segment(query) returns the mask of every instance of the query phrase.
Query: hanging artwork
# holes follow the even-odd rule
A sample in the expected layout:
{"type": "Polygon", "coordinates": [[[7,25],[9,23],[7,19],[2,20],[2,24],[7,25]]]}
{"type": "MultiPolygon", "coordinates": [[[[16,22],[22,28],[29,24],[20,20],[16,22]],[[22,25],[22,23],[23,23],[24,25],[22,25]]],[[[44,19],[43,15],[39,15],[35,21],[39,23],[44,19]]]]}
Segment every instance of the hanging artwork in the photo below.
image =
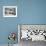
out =
{"type": "Polygon", "coordinates": [[[17,6],[3,6],[3,17],[17,17],[17,6]]]}
{"type": "Polygon", "coordinates": [[[20,33],[19,37],[20,35],[19,39],[21,40],[25,40],[23,39],[27,40],[38,41],[46,41],[46,25],[28,25],[24,24],[26,25],[22,24],[24,25],[19,25],[18,29],[18,33],[20,33]],[[20,28],[20,29],[19,30],[19,28],[20,28]]]}

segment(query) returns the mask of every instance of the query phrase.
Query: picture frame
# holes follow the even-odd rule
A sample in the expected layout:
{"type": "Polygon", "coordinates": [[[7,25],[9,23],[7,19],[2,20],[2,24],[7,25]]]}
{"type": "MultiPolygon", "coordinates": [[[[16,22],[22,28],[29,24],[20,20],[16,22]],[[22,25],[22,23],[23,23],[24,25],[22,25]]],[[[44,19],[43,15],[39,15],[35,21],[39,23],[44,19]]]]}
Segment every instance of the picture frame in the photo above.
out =
{"type": "Polygon", "coordinates": [[[3,6],[3,17],[17,17],[17,6],[3,6]]]}
{"type": "Polygon", "coordinates": [[[18,24],[18,42],[20,42],[21,40],[31,40],[31,41],[46,41],[46,24],[18,24]],[[27,31],[28,30],[28,33],[27,34],[28,34],[28,37],[26,38],[24,37],[25,35],[23,35],[25,33],[23,32],[23,34],[22,34],[22,31],[27,31]],[[35,32],[36,31],[36,32],[35,32]],[[29,34],[30,34],[30,35],[29,34]],[[30,36],[30,37],[29,37],[30,36]],[[37,37],[36,36],[37,36],[37,37]],[[22,38],[22,39],[21,39],[22,38]]]}

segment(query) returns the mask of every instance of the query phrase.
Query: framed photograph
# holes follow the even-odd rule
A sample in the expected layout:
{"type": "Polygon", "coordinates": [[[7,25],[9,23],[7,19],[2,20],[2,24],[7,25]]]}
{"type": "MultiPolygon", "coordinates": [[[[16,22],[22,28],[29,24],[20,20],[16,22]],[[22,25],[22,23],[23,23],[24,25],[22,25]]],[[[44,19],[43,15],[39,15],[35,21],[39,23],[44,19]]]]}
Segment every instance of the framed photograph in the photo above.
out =
{"type": "Polygon", "coordinates": [[[22,40],[26,40],[27,42],[27,40],[36,41],[46,41],[46,25],[42,25],[34,24],[36,25],[30,24],[21,24],[19,25],[18,26],[18,41],[21,42],[22,40]]]}
{"type": "Polygon", "coordinates": [[[17,17],[17,6],[3,6],[3,17],[17,17]]]}

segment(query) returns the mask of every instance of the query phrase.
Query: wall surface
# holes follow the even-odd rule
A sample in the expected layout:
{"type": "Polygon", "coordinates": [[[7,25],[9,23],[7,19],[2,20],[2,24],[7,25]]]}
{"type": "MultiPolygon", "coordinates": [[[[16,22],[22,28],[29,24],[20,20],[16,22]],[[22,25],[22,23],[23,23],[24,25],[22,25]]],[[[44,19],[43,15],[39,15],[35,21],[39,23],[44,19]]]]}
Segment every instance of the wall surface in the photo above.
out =
{"type": "MultiPolygon", "coordinates": [[[[18,19],[19,18],[12,17],[14,18],[10,17],[12,18],[8,17],[10,18],[6,17],[3,17],[3,6],[18,6],[18,0],[0,0],[0,44],[7,44],[9,42],[8,37],[9,33],[12,32],[16,32],[16,36],[18,34],[17,31],[18,33],[17,28],[17,23],[19,22],[18,19]]],[[[17,39],[17,37],[15,42],[18,43],[17,39]]]]}
{"type": "MultiPolygon", "coordinates": [[[[7,39],[9,32],[16,32],[16,35],[18,31],[17,26],[19,24],[46,24],[46,0],[0,0],[0,44],[7,44],[8,43],[8,39],[7,39]],[[17,13],[18,17],[17,18],[13,17],[14,18],[10,17],[12,18],[8,17],[10,18],[4,18],[3,16],[3,12],[2,14],[3,10],[2,10],[4,5],[5,7],[7,5],[9,6],[12,5],[10,6],[15,5],[18,7],[18,12],[17,13]],[[13,2],[14,2],[14,3],[13,4],[13,2]]],[[[17,39],[16,38],[16,43],[18,43],[17,39]]]]}

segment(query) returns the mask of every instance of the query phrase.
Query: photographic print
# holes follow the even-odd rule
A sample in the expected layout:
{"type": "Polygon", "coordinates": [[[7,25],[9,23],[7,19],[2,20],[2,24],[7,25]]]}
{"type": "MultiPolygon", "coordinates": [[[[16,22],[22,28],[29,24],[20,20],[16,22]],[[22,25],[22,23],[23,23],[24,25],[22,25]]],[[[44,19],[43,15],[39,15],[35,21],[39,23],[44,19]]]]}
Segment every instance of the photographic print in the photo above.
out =
{"type": "MultiPolygon", "coordinates": [[[[20,33],[20,40],[25,40],[38,41],[46,41],[46,25],[28,25],[24,24],[26,25],[19,25],[20,31],[19,29],[20,33]]],[[[19,32],[18,31],[18,33],[19,33],[19,32]]]]}
{"type": "Polygon", "coordinates": [[[17,17],[17,6],[3,6],[3,17],[17,17]]]}
{"type": "Polygon", "coordinates": [[[40,42],[41,44],[41,42],[45,42],[46,40],[46,25],[37,25],[31,24],[33,25],[29,24],[19,24],[18,27],[18,41],[20,46],[30,46],[35,43],[36,43],[36,44],[40,42]]]}

